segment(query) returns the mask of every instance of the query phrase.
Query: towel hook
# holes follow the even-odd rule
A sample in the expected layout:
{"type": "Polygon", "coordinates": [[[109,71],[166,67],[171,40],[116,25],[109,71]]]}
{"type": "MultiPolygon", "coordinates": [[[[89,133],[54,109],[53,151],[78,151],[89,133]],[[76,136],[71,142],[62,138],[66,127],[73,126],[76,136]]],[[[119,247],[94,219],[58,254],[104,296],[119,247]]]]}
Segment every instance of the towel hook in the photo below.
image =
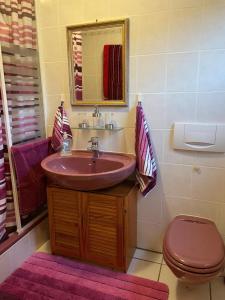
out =
{"type": "Polygon", "coordinates": [[[64,101],[61,101],[61,102],[60,106],[63,107],[64,103],[64,101]]]}
{"type": "Polygon", "coordinates": [[[136,95],[137,102],[138,106],[142,106],[142,102],[141,95],[140,93],[136,95]]]}

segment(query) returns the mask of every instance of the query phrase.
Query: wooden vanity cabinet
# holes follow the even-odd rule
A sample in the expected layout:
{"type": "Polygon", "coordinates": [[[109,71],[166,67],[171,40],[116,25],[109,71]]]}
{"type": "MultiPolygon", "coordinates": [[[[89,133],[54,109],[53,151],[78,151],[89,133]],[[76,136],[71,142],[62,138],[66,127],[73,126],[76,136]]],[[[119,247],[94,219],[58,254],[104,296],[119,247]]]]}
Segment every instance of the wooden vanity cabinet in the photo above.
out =
{"type": "Polygon", "coordinates": [[[123,271],[126,271],[133,256],[136,247],[137,227],[137,213],[136,194],[137,190],[135,184],[129,181],[125,181],[119,185],[108,189],[91,192],[81,192],[53,186],[48,186],[48,200],[49,214],[50,234],[52,253],[79,259],[123,271]]]}

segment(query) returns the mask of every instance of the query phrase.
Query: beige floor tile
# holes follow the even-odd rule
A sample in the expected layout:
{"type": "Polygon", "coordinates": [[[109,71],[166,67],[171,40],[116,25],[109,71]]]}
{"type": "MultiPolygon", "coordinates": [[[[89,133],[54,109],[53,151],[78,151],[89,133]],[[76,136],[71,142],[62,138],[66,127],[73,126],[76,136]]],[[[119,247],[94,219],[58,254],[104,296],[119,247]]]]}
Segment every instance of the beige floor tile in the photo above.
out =
{"type": "Polygon", "coordinates": [[[38,250],[37,248],[37,252],[42,252],[51,253],[50,241],[48,241],[42,245],[38,250]]]}
{"type": "Polygon", "coordinates": [[[150,262],[144,261],[137,259],[133,258],[132,261],[128,270],[127,273],[130,274],[141,277],[146,278],[152,280],[156,280],[157,282],[159,274],[161,265],[157,263],[150,262]]]}
{"type": "Polygon", "coordinates": [[[162,262],[162,254],[160,253],[149,251],[144,250],[140,249],[137,248],[134,254],[134,258],[136,258],[146,260],[151,262],[160,263],[162,262]]]}
{"type": "MultiPolygon", "coordinates": [[[[185,284],[178,282],[178,280],[177,279],[166,265],[162,265],[159,281],[164,283],[168,285],[169,289],[169,300],[210,300],[209,285],[209,284],[198,285],[194,286],[186,286],[185,284]]],[[[218,297],[216,300],[220,300],[218,297]]]]}
{"type": "Polygon", "coordinates": [[[224,278],[222,277],[220,277],[216,279],[211,282],[211,290],[212,300],[221,300],[225,299],[225,289],[224,278]]]}

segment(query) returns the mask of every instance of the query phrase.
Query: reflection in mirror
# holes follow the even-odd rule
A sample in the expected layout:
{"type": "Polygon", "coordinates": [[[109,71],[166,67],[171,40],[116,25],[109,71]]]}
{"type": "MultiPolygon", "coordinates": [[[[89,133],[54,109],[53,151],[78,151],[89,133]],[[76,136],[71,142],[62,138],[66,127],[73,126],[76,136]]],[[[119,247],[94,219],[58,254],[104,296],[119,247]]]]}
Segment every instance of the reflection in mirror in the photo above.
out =
{"type": "Polygon", "coordinates": [[[69,48],[68,54],[70,69],[71,104],[76,105],[91,105],[95,104],[102,105],[127,105],[126,98],[126,94],[127,84],[126,80],[127,76],[126,72],[127,58],[127,20],[118,20],[120,21],[107,22],[68,27],[68,44],[69,48]]]}

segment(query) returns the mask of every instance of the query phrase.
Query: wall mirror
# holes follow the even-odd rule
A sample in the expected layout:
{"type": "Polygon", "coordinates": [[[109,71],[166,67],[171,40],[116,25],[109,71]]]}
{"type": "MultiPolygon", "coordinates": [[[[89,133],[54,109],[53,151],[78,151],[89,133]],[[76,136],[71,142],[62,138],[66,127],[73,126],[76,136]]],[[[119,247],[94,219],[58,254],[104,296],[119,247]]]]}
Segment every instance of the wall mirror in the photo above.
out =
{"type": "Polygon", "coordinates": [[[106,22],[99,22],[88,24],[67,27],[68,51],[68,55],[70,79],[70,84],[71,104],[80,106],[87,105],[118,106],[124,106],[128,105],[127,101],[128,79],[128,19],[123,19],[106,22]]]}

